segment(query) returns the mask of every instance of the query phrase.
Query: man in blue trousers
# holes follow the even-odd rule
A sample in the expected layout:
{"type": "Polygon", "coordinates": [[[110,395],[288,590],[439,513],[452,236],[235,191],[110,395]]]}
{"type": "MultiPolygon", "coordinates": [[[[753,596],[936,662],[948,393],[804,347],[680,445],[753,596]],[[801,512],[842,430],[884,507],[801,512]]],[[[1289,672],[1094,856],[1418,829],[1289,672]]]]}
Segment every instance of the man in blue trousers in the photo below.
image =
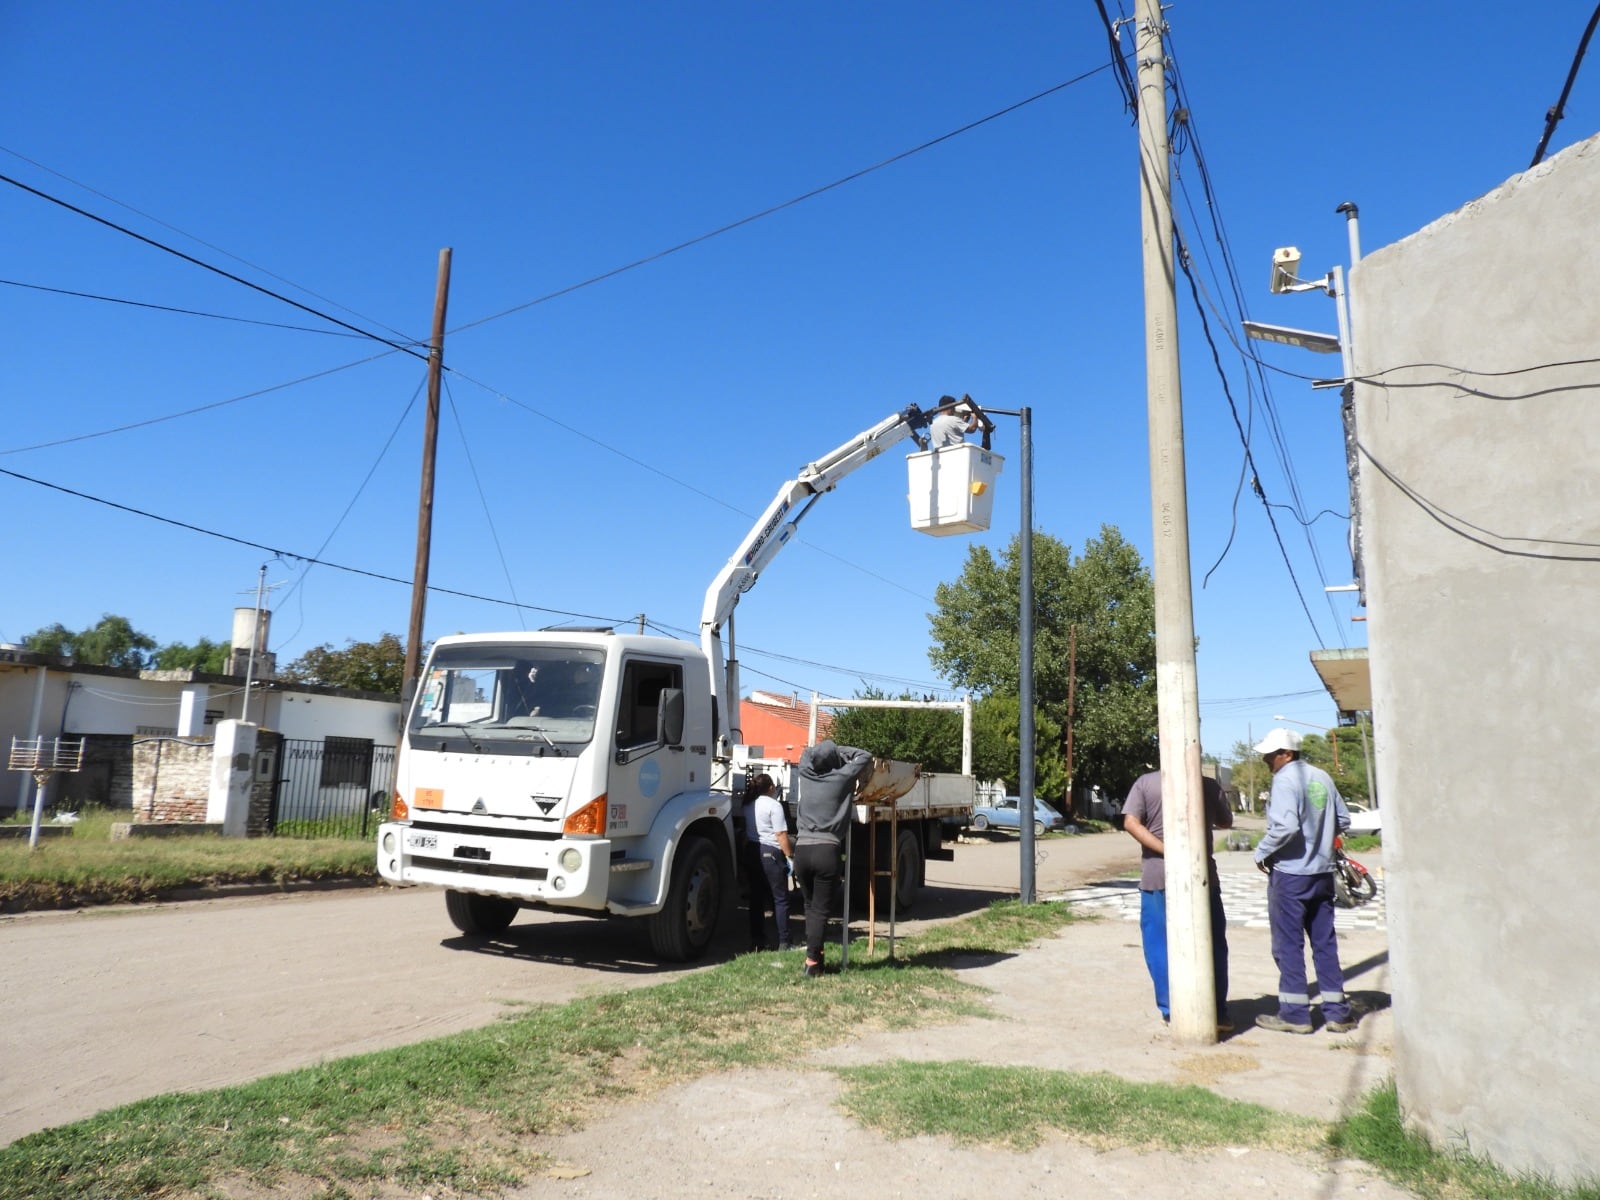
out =
{"type": "Polygon", "coordinates": [[[1259,1028],[1307,1035],[1313,1031],[1304,943],[1309,939],[1321,1001],[1324,1029],[1334,1033],[1351,1032],[1358,1024],[1346,996],[1335,936],[1333,840],[1351,825],[1348,811],[1330,775],[1300,759],[1301,735],[1283,728],[1274,728],[1255,748],[1273,773],[1265,834],[1254,854],[1258,868],[1267,873],[1272,952],[1280,974],[1278,1012],[1257,1017],[1259,1028]]]}
{"type": "MultiPolygon", "coordinates": [[[[1158,1008],[1164,1020],[1170,1019],[1164,860],[1164,825],[1162,813],[1161,772],[1155,769],[1136,779],[1122,810],[1123,827],[1142,847],[1141,880],[1141,941],[1158,1008]]],[[[1233,1026],[1227,1017],[1228,973],[1228,951],[1225,915],[1220,895],[1216,865],[1207,845],[1208,887],[1218,1034],[1232,1033],[1233,1026]]],[[[1233,825],[1232,814],[1219,782],[1207,776],[1202,776],[1202,796],[1210,829],[1228,829],[1233,825]]]]}

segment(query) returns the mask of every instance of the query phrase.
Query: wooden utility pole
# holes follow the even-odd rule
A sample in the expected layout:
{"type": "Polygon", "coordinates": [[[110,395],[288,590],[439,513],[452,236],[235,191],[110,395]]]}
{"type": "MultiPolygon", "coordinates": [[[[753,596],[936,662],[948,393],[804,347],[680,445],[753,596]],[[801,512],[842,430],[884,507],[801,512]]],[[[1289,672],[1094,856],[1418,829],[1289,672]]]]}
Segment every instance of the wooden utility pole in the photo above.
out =
{"type": "Polygon", "coordinates": [[[1164,824],[1168,958],[1172,1032],[1181,1043],[1215,1044],[1217,1019],[1208,895],[1207,826],[1201,781],[1198,703],[1188,532],[1184,446],[1177,329],[1163,35],[1165,27],[1158,0],[1137,0],[1136,25],[1141,221],[1143,251],[1150,460],[1154,538],[1154,572],[1159,734],[1164,824]]]}
{"type": "Polygon", "coordinates": [[[435,475],[435,460],[439,414],[443,348],[452,251],[446,248],[440,250],[432,335],[430,346],[426,413],[413,586],[401,695],[410,695],[419,672],[428,582],[435,475]]]}

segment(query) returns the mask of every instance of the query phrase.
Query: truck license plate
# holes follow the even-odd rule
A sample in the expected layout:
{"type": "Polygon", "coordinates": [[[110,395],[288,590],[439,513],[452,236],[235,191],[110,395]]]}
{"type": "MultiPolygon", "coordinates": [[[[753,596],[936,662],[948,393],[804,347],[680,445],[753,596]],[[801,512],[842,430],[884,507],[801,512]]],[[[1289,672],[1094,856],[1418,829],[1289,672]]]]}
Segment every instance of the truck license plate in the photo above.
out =
{"type": "Polygon", "coordinates": [[[406,849],[419,851],[424,850],[435,850],[438,846],[438,835],[426,833],[408,833],[406,839],[406,849]]]}

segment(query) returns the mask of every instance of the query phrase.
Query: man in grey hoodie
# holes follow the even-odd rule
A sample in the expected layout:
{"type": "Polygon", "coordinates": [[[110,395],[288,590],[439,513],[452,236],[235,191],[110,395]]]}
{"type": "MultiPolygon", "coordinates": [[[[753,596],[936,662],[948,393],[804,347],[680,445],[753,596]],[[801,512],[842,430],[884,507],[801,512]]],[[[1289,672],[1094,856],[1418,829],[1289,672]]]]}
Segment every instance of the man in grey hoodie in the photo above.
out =
{"type": "Polygon", "coordinates": [[[801,780],[794,859],[796,879],[805,900],[806,956],[804,971],[808,977],[823,974],[823,949],[827,922],[838,906],[842,889],[842,857],[852,815],[852,802],[858,781],[872,768],[872,754],[862,749],[838,746],[827,739],[803,750],[798,768],[801,780]]]}

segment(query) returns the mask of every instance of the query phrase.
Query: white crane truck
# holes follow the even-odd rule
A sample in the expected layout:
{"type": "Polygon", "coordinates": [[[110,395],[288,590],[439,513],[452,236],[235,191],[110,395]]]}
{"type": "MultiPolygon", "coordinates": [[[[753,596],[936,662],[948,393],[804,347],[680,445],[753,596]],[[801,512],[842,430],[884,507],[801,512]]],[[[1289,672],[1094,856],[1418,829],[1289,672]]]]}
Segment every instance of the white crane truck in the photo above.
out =
{"type": "MultiPolygon", "coordinates": [[[[852,471],[908,436],[917,442],[931,415],[913,404],[804,468],[784,485],[706,592],[699,645],[670,638],[599,631],[555,631],[448,635],[434,643],[405,716],[391,816],[376,834],[379,873],[393,884],[441,886],[450,920],[467,935],[504,931],[522,907],[647,919],[653,949],[663,960],[688,961],[704,954],[735,891],[734,796],[742,783],[748,750],[740,745],[738,665],[732,638],[732,611],[819,496],[852,471]]],[[[929,777],[896,802],[898,896],[905,901],[920,884],[922,859],[952,857],[941,841],[941,817],[970,815],[975,787],[970,775],[929,777]]],[[[877,835],[880,862],[889,862],[885,823],[857,826],[855,846],[877,835]]]]}

